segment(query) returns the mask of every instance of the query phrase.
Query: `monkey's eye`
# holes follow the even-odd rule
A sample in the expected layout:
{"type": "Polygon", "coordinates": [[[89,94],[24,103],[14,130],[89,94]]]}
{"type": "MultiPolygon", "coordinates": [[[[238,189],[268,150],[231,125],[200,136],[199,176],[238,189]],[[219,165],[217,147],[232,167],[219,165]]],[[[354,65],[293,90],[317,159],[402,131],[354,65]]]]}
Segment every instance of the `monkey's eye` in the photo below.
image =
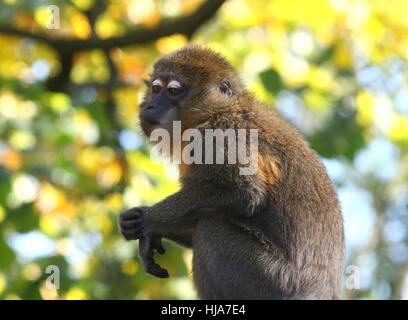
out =
{"type": "Polygon", "coordinates": [[[181,92],[180,88],[170,87],[169,86],[168,91],[171,96],[176,96],[181,92]]]}
{"type": "Polygon", "coordinates": [[[234,94],[233,93],[231,86],[231,83],[228,81],[230,80],[224,79],[219,88],[222,93],[230,97],[234,94]]]}
{"type": "Polygon", "coordinates": [[[162,87],[159,85],[157,85],[153,84],[152,87],[152,91],[155,95],[156,94],[160,93],[162,87]]]}
{"type": "Polygon", "coordinates": [[[155,79],[152,83],[152,91],[154,94],[158,94],[161,90],[163,85],[162,81],[159,79],[155,79]]]}
{"type": "Polygon", "coordinates": [[[180,82],[176,80],[173,80],[169,82],[167,90],[171,96],[177,96],[181,91],[181,86],[180,82]]]}

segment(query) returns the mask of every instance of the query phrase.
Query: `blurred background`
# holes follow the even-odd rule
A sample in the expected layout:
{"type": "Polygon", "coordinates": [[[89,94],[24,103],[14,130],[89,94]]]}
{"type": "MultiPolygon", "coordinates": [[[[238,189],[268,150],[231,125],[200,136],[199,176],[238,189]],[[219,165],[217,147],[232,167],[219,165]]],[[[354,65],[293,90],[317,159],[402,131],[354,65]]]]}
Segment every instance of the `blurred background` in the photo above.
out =
{"type": "Polygon", "coordinates": [[[116,226],[117,213],[128,207],[153,204],[179,189],[177,168],[151,162],[149,148],[141,134],[137,116],[143,85],[155,60],[191,41],[209,46],[225,55],[238,70],[248,88],[298,128],[321,157],[336,185],[344,213],[347,259],[343,295],[344,299],[408,299],[408,80],[408,0],[256,0],[203,1],[195,0],[0,0],[0,299],[178,299],[197,298],[191,279],[191,252],[166,241],[167,254],[157,259],[170,273],[170,279],[160,280],[145,274],[137,259],[137,242],[127,242],[120,238],[116,226]],[[59,290],[46,285],[47,266],[58,266],[59,290]],[[346,281],[352,272],[354,277],[352,285],[346,281]]]}

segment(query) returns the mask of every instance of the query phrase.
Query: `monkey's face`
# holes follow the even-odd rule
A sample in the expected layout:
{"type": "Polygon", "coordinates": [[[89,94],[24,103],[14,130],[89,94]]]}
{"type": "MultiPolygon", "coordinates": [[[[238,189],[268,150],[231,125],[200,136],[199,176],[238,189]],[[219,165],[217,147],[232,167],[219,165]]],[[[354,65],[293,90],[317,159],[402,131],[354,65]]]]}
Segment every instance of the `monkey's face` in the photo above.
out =
{"type": "Polygon", "coordinates": [[[190,88],[174,75],[161,73],[153,75],[152,79],[146,82],[148,87],[146,97],[140,108],[140,116],[141,126],[145,134],[149,137],[153,130],[159,128],[167,130],[171,135],[173,126],[173,121],[180,120],[179,111],[180,109],[187,99],[189,94],[190,88]]]}
{"type": "Polygon", "coordinates": [[[240,89],[239,81],[234,70],[225,59],[213,52],[195,45],[190,45],[163,57],[155,63],[153,74],[150,80],[146,82],[148,89],[140,108],[140,114],[141,126],[145,134],[149,137],[154,129],[166,129],[172,138],[174,121],[180,121],[182,130],[195,127],[206,120],[212,114],[219,112],[227,112],[225,108],[233,104],[240,89]]]}

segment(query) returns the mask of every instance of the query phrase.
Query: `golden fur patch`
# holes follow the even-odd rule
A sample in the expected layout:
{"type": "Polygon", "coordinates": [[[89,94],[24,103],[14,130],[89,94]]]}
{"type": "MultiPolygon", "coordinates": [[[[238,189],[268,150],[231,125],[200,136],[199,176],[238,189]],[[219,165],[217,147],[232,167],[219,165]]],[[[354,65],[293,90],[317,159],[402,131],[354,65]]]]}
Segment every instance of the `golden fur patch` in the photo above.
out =
{"type": "Polygon", "coordinates": [[[279,164],[276,158],[270,155],[260,155],[259,153],[258,158],[258,175],[265,185],[269,187],[273,186],[276,183],[280,176],[280,171],[279,164]]]}

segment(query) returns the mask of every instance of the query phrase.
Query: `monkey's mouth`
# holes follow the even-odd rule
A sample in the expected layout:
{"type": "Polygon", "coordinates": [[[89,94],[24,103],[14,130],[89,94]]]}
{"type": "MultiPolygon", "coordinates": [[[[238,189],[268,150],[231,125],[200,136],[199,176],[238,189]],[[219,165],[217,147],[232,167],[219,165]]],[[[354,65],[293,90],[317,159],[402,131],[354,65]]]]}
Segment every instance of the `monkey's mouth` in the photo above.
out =
{"type": "Polygon", "coordinates": [[[159,125],[160,123],[160,122],[152,120],[141,119],[142,126],[143,125],[152,126],[159,125]]]}
{"type": "Polygon", "coordinates": [[[162,128],[161,127],[161,123],[157,121],[149,121],[141,119],[141,120],[140,124],[143,131],[147,137],[150,137],[151,133],[156,129],[162,128]]]}

